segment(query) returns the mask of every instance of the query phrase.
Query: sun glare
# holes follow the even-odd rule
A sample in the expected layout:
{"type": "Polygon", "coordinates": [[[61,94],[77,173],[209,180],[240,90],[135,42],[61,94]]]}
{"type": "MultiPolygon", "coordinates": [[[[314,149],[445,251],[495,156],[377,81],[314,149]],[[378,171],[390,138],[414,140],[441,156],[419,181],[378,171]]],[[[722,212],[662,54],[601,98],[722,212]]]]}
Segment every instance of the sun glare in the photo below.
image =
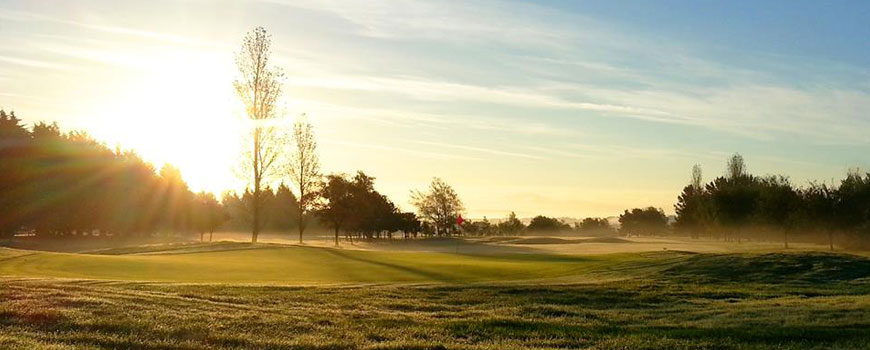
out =
{"type": "Polygon", "coordinates": [[[119,91],[114,104],[97,112],[103,122],[94,135],[111,146],[118,145],[124,149],[132,149],[158,168],[168,162],[179,168],[193,191],[203,190],[218,193],[226,189],[237,189],[242,186],[232,170],[240,152],[239,130],[245,127],[242,109],[235,96],[230,83],[233,79],[233,60],[226,55],[202,52],[170,56],[157,61],[140,76],[131,79],[126,90],[119,91]]]}

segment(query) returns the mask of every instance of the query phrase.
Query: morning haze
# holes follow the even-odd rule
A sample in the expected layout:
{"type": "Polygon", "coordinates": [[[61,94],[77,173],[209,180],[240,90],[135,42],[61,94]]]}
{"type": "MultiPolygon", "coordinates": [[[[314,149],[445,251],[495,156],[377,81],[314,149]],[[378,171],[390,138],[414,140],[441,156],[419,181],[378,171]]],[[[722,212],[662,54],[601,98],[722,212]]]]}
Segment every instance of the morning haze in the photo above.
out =
{"type": "Polygon", "coordinates": [[[13,1],[0,2],[0,349],[870,349],[870,116],[870,6],[863,2],[635,1],[285,1],[281,0],[13,1]]]}
{"type": "Polygon", "coordinates": [[[25,122],[56,121],[67,130],[85,130],[111,146],[134,149],[151,162],[176,164],[193,189],[215,192],[245,187],[229,170],[234,164],[225,154],[238,153],[238,126],[243,114],[229,82],[236,76],[233,58],[241,33],[261,25],[274,34],[273,62],[285,70],[287,78],[280,109],[289,118],[306,112],[319,131],[324,167],[349,173],[361,168],[377,175],[384,190],[408,208],[408,193],[436,173],[464,191],[470,216],[503,216],[512,209],[526,217],[540,213],[571,217],[616,215],[627,204],[670,208],[692,165],[699,162],[712,174],[722,172],[721,159],[736,151],[748,157],[756,174],[787,173],[796,183],[842,178],[848,168],[870,166],[860,155],[867,152],[867,48],[859,40],[867,30],[848,21],[857,12],[829,6],[770,4],[735,19],[702,21],[695,17],[739,12],[742,6],[687,5],[700,13],[669,12],[651,4],[638,4],[639,10],[621,12],[600,4],[460,3],[414,1],[388,5],[365,1],[324,4],[302,1],[185,2],[161,1],[139,4],[132,2],[9,2],[2,7],[3,38],[0,105],[17,110],[25,122]],[[822,12],[814,32],[800,38],[781,29],[801,26],[802,14],[822,12]],[[759,35],[743,36],[748,26],[759,35]],[[779,22],[763,21],[773,15],[779,22]]]}

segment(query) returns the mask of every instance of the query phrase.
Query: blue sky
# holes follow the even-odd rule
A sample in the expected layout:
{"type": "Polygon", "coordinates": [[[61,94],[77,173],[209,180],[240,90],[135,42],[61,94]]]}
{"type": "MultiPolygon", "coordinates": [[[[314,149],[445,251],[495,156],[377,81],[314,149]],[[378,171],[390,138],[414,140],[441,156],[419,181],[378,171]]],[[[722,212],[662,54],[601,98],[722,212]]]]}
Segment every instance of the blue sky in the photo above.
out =
{"type": "Polygon", "coordinates": [[[233,56],[245,32],[260,24],[273,34],[275,63],[288,74],[283,109],[288,120],[306,112],[317,130],[325,171],[353,172],[359,168],[377,177],[378,187],[406,208],[409,190],[423,187],[435,175],[456,186],[471,216],[503,217],[513,210],[522,216],[545,215],[580,217],[613,215],[628,207],[654,205],[670,213],[677,194],[688,181],[692,164],[702,164],[707,180],[722,173],[726,156],[740,151],[753,174],[788,174],[796,184],[841,178],[849,167],[870,168],[870,25],[870,3],[858,1],[561,1],[543,2],[475,1],[49,1],[5,1],[0,2],[0,106],[16,110],[25,121],[56,120],[66,128],[85,129],[108,143],[136,149],[151,161],[177,163],[193,188],[216,191],[243,186],[232,172],[242,117],[232,94],[233,56]]]}

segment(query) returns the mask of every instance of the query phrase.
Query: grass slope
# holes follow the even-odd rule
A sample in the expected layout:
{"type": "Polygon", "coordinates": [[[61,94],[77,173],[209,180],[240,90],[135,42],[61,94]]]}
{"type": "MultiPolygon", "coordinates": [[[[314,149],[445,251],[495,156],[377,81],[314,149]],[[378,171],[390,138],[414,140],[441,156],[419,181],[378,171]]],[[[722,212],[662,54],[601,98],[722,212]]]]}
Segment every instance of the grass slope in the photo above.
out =
{"type": "MultiPolygon", "coordinates": [[[[41,277],[197,283],[291,284],[380,283],[420,283],[441,282],[456,283],[545,279],[569,279],[579,276],[602,278],[617,278],[664,268],[670,264],[686,259],[688,255],[675,252],[603,255],[590,257],[534,254],[498,254],[474,255],[450,253],[362,251],[312,247],[286,246],[260,246],[252,248],[249,244],[219,244],[180,248],[173,246],[162,252],[152,247],[125,250],[125,255],[70,254],[64,253],[34,252],[0,261],[0,276],[41,277]]],[[[105,253],[118,254],[117,250],[105,253]]]]}
{"type": "MultiPolygon", "coordinates": [[[[870,287],[865,278],[870,271],[821,283],[768,284],[752,278],[743,281],[687,280],[699,276],[721,276],[723,270],[713,263],[676,273],[691,266],[690,262],[641,278],[590,284],[456,285],[421,286],[409,285],[295,287],[161,284],[157,283],[0,279],[0,350],[160,349],[498,349],[721,349],[870,349],[870,287]]],[[[736,261],[752,265],[757,257],[738,256],[736,261]]],[[[718,256],[699,256],[692,259],[717,261],[718,256]]]]}
{"type": "Polygon", "coordinates": [[[579,256],[520,254],[467,255],[443,253],[356,251],[323,248],[216,244],[163,248],[150,246],[103,253],[127,255],[68,254],[0,249],[0,284],[0,349],[20,350],[151,349],[191,350],[196,349],[564,349],[714,349],[718,350],[805,349],[870,349],[870,259],[861,256],[822,253],[700,254],[666,252],[579,256]],[[321,283],[313,286],[280,286],[270,284],[321,283]],[[210,282],[206,285],[158,282],[210,282]],[[88,278],[74,280],[39,277],[88,278]]]}

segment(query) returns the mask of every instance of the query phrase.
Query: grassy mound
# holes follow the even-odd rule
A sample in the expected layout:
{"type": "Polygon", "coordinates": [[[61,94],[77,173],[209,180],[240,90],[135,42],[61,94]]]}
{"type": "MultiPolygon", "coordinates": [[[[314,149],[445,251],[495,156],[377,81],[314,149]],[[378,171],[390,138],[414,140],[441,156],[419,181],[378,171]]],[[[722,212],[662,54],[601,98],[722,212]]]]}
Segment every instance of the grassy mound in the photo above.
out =
{"type": "Polygon", "coordinates": [[[528,245],[537,244],[565,244],[578,243],[584,241],[581,239],[568,239],[553,237],[530,237],[528,238],[518,238],[510,241],[506,241],[505,243],[516,244],[530,244],[528,245]]]}
{"type": "Polygon", "coordinates": [[[812,283],[817,284],[829,282],[870,281],[870,259],[854,255],[821,253],[772,253],[760,255],[742,255],[738,254],[722,255],[697,255],[678,265],[663,271],[666,276],[684,279],[694,279],[718,281],[767,283],[812,283]]]}
{"type": "Polygon", "coordinates": [[[129,249],[135,253],[124,255],[73,254],[66,253],[36,252],[0,260],[0,276],[33,277],[58,277],[63,278],[198,283],[295,284],[394,283],[458,283],[552,279],[571,279],[584,280],[603,278],[612,279],[633,276],[650,266],[659,266],[663,261],[670,265],[686,258],[676,253],[660,255],[638,254],[617,254],[585,257],[577,256],[538,254],[476,254],[432,252],[361,251],[328,248],[271,245],[250,249],[250,244],[227,244],[184,246],[184,249],[129,249]]]}
{"type": "Polygon", "coordinates": [[[575,238],[577,239],[553,237],[502,237],[510,239],[503,239],[492,242],[502,243],[524,245],[537,245],[560,244],[600,243],[631,243],[630,241],[615,237],[575,238]]]}
{"type": "Polygon", "coordinates": [[[236,242],[208,242],[204,243],[196,242],[178,242],[176,243],[151,244],[109,248],[83,252],[86,254],[111,255],[164,254],[178,254],[221,251],[247,249],[253,249],[269,247],[275,245],[261,244],[256,244],[236,242]]]}

